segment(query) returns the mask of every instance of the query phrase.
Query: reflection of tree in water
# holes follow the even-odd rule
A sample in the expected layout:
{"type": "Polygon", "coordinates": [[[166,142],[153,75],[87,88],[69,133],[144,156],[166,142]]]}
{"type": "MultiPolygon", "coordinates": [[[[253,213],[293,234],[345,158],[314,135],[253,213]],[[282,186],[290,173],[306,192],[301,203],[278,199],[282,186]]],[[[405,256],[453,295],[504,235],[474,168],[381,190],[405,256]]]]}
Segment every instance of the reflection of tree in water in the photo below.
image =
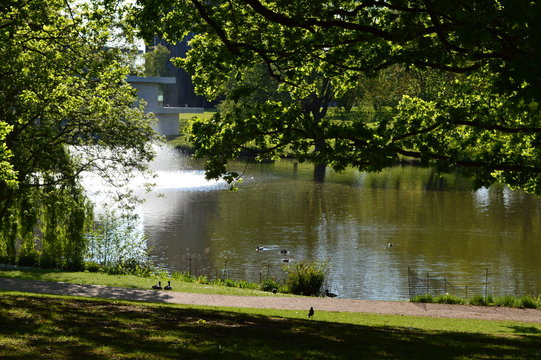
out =
{"type": "Polygon", "coordinates": [[[282,167],[274,164],[263,164],[246,176],[253,176],[232,193],[226,190],[170,193],[167,198],[149,202],[155,212],[155,223],[146,226],[156,254],[164,257],[169,267],[177,271],[191,271],[194,275],[221,276],[225,274],[237,280],[257,281],[267,276],[280,278],[283,266],[281,249],[286,248],[292,261],[329,261],[332,290],[344,296],[363,296],[367,298],[395,298],[408,292],[405,273],[408,266],[443,272],[456,283],[458,277],[479,273],[479,266],[490,267],[491,285],[504,286],[519,292],[527,288],[535,291],[539,286],[534,278],[535,254],[539,254],[539,246],[534,240],[541,232],[541,223],[537,217],[541,204],[537,199],[502,187],[492,187],[486,191],[483,208],[478,207],[483,191],[473,192],[469,182],[456,174],[444,174],[440,181],[431,169],[404,166],[386,170],[378,174],[342,175],[329,171],[325,182],[312,181],[312,164],[298,164],[295,177],[290,163],[282,167]],[[271,249],[256,252],[258,245],[271,249]],[[386,246],[389,242],[398,244],[391,249],[386,246]]]}

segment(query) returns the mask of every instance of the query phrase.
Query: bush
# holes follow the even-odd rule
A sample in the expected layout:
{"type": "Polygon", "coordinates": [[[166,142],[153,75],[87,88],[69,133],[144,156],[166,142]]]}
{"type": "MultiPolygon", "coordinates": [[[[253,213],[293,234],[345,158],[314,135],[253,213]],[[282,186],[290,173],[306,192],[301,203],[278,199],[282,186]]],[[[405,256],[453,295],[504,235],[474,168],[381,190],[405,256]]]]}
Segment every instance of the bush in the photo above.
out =
{"type": "Polygon", "coordinates": [[[289,292],[296,294],[308,296],[317,296],[322,294],[322,287],[328,272],[326,263],[314,263],[300,262],[293,265],[284,266],[284,270],[286,273],[285,286],[289,292]]]}
{"type": "Polygon", "coordinates": [[[187,272],[175,272],[171,275],[172,277],[172,278],[178,281],[186,282],[190,283],[195,281],[196,279],[187,272]]]}
{"type": "Polygon", "coordinates": [[[39,265],[39,257],[37,253],[35,252],[30,252],[28,253],[19,255],[16,262],[18,266],[29,267],[38,267],[39,265]]]}
{"type": "Polygon", "coordinates": [[[93,273],[99,272],[101,269],[101,267],[99,263],[92,261],[89,261],[85,262],[85,270],[86,270],[93,273]]]}
{"type": "Polygon", "coordinates": [[[123,261],[113,262],[106,266],[102,266],[102,268],[107,274],[112,275],[133,275],[145,277],[149,277],[156,272],[156,269],[148,262],[143,261],[136,259],[131,258],[123,261]]]}
{"type": "Polygon", "coordinates": [[[72,259],[66,263],[63,267],[65,270],[70,271],[78,272],[80,271],[84,271],[84,262],[80,259],[72,259]]]}
{"type": "Polygon", "coordinates": [[[268,278],[264,280],[263,280],[260,285],[260,289],[263,291],[271,291],[274,289],[278,290],[280,288],[280,284],[273,278],[268,278]]]}
{"type": "Polygon", "coordinates": [[[435,296],[434,301],[435,303],[446,304],[464,304],[465,302],[464,300],[460,298],[453,295],[447,294],[443,295],[435,296]]]}
{"type": "Polygon", "coordinates": [[[99,216],[99,220],[96,222],[94,227],[86,236],[88,243],[86,254],[86,260],[99,263],[104,270],[110,274],[129,274],[146,276],[151,274],[154,271],[147,261],[147,242],[140,221],[129,213],[123,213],[117,214],[116,210],[107,209],[105,214],[99,216]]]}
{"type": "Polygon", "coordinates": [[[497,297],[494,299],[494,303],[496,306],[505,307],[520,307],[519,301],[516,297],[509,295],[504,295],[506,296],[501,296],[497,297]]]}
{"type": "Polygon", "coordinates": [[[414,296],[411,300],[412,302],[427,303],[432,303],[434,302],[434,298],[430,295],[416,295],[418,296],[414,296]]]}
{"type": "Polygon", "coordinates": [[[529,295],[528,295],[521,297],[518,301],[519,306],[522,308],[526,308],[535,309],[539,307],[539,304],[538,299],[535,298],[529,295]]]}
{"type": "Polygon", "coordinates": [[[210,282],[207,276],[201,275],[199,275],[195,281],[200,284],[209,284],[210,282]]]}
{"type": "Polygon", "coordinates": [[[475,295],[469,302],[470,305],[481,306],[488,306],[492,304],[493,302],[493,300],[491,296],[489,296],[486,298],[481,295],[475,295]]]}
{"type": "Polygon", "coordinates": [[[236,282],[236,286],[242,289],[257,289],[259,288],[258,284],[243,280],[240,280],[236,282]]]}

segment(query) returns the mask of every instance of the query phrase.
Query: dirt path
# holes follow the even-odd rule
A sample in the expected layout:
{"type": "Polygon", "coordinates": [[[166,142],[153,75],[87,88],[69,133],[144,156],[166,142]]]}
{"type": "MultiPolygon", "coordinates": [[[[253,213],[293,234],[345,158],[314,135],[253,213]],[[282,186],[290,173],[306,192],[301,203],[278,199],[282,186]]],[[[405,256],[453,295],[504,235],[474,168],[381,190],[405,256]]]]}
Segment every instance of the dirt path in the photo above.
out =
{"type": "Polygon", "coordinates": [[[541,310],[494,307],[483,307],[464,305],[427,304],[404,302],[376,301],[330,298],[304,298],[272,296],[268,297],[240,296],[199,294],[168,291],[163,291],[110,287],[98,285],[84,285],[76,284],[0,278],[0,289],[37,293],[130,300],[195,305],[221,306],[247,308],[257,308],[307,310],[312,306],[316,310],[404,315],[452,318],[483,319],[490,320],[506,320],[541,323],[541,310]]]}

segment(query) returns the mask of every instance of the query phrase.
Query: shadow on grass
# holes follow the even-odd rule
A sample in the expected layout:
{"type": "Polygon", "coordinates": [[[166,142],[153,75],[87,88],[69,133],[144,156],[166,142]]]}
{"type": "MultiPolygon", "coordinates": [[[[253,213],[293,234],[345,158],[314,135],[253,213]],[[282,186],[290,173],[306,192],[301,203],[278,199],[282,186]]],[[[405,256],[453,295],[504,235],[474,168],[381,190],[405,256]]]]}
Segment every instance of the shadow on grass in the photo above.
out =
{"type": "Polygon", "coordinates": [[[535,327],[523,326],[510,326],[509,328],[513,329],[516,332],[520,334],[528,334],[530,335],[541,334],[541,330],[535,327]]]}
{"type": "MultiPolygon", "coordinates": [[[[464,358],[473,359],[538,358],[541,354],[541,338],[537,336],[494,337],[476,334],[425,331],[388,327],[374,327],[262,316],[206,310],[183,309],[161,306],[141,306],[119,303],[27,296],[1,295],[0,300],[0,353],[3,359],[30,359],[39,358],[46,354],[48,358],[59,359],[70,358],[107,359],[113,358],[172,359],[274,359],[278,358],[297,359],[449,359],[464,358]]],[[[516,329],[521,333],[525,333],[525,329],[516,329]]]]}
{"type": "Polygon", "coordinates": [[[103,287],[95,285],[56,282],[52,282],[37,280],[26,280],[22,282],[9,278],[0,278],[0,289],[8,289],[12,291],[39,293],[68,296],[86,296],[100,298],[135,300],[149,302],[165,302],[173,297],[168,292],[160,291],[149,291],[145,289],[122,288],[118,287],[103,287]]]}

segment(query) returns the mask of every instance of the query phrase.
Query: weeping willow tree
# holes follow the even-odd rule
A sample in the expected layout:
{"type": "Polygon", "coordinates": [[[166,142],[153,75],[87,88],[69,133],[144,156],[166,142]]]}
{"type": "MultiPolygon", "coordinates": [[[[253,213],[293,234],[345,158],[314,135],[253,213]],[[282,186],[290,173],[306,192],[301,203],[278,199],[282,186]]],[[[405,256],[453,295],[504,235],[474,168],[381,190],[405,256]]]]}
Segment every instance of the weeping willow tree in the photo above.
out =
{"type": "MultiPolygon", "coordinates": [[[[82,177],[90,173],[98,175],[107,182],[120,188],[128,182],[133,170],[146,171],[146,163],[155,155],[150,144],[159,137],[152,129],[152,117],[144,113],[142,106],[134,106],[136,92],[125,80],[130,70],[126,63],[126,52],[119,50],[115,37],[123,36],[130,30],[122,25],[122,9],[111,1],[86,3],[57,0],[6,0],[0,6],[0,262],[27,264],[71,268],[81,268],[86,247],[85,231],[92,221],[92,209],[81,183],[82,177]]],[[[120,196],[126,199],[127,193],[120,191],[120,196]]]]}

